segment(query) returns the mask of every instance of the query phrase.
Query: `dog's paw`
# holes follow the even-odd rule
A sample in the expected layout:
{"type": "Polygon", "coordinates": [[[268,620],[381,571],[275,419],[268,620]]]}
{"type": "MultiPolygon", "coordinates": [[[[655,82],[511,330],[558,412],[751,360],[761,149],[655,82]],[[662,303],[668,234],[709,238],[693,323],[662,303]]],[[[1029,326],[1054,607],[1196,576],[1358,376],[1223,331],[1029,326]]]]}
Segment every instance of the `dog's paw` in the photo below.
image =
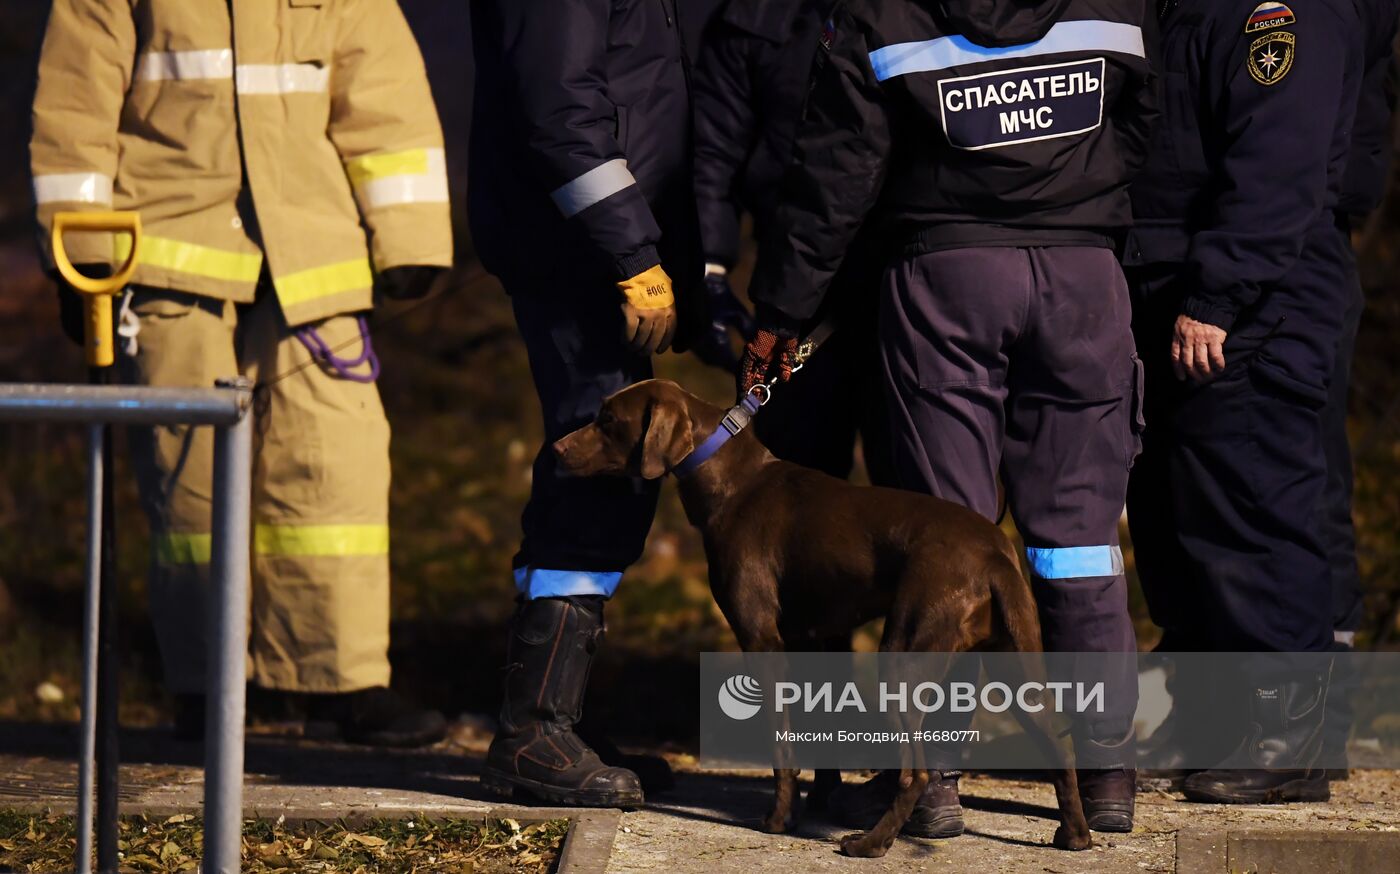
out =
{"type": "Polygon", "coordinates": [[[1057,827],[1052,844],[1059,849],[1071,851],[1080,851],[1089,849],[1093,846],[1092,837],[1087,828],[1080,833],[1064,825],[1057,827]]]}
{"type": "Polygon", "coordinates": [[[840,840],[841,851],[847,856],[859,858],[876,858],[883,857],[890,848],[869,832],[848,834],[840,840]]]}
{"type": "Polygon", "coordinates": [[[785,814],[781,811],[774,809],[758,824],[761,831],[771,834],[782,834],[788,832],[795,824],[796,816],[789,814],[785,814]]]}

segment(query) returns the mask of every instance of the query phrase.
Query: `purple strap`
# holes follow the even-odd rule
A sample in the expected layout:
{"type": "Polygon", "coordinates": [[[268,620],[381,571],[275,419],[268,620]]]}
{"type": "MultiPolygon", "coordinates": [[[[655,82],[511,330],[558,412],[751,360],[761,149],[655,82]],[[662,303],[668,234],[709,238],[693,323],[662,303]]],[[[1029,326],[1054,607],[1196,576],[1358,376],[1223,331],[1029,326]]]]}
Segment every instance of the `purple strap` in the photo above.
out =
{"type": "Polygon", "coordinates": [[[727,442],[747,427],[762,406],[762,402],[757,394],[749,393],[740,403],[729,410],[722,421],[721,426],[675,467],[674,472],[679,478],[691,475],[702,465],[716,454],[727,442]]]}
{"type": "Polygon", "coordinates": [[[303,327],[295,330],[295,335],[314,359],[332,370],[339,378],[359,383],[373,383],[380,375],[380,362],[374,350],[367,322],[363,316],[357,316],[362,346],[362,351],[358,358],[352,359],[338,357],[313,327],[303,327]],[[370,369],[368,373],[358,374],[351,372],[354,368],[361,367],[367,363],[370,369]]]}

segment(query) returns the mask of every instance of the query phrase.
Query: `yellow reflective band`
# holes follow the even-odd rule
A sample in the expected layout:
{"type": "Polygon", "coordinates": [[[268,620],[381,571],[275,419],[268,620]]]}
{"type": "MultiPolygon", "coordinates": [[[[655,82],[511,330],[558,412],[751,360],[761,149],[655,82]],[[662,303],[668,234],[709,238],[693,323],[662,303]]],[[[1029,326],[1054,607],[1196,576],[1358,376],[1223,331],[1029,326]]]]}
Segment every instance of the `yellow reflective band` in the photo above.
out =
{"type": "Polygon", "coordinates": [[[366,155],[345,162],[346,171],[353,185],[357,187],[374,180],[392,176],[407,175],[424,175],[428,173],[429,159],[427,149],[414,149],[397,152],[366,155]]]}
{"type": "MultiPolygon", "coordinates": [[[[258,253],[243,253],[217,249],[173,239],[144,235],[140,260],[141,265],[166,269],[210,278],[233,281],[256,282],[262,269],[262,255],[258,253]]],[[[129,235],[117,235],[114,245],[116,261],[124,261],[130,252],[131,241],[129,235]]]]}
{"type": "Polygon", "coordinates": [[[268,556],[378,556],[387,555],[389,550],[389,529],[387,525],[282,525],[256,524],[253,546],[256,554],[268,556]]]}
{"type": "Polygon", "coordinates": [[[211,561],[212,537],[210,533],[165,533],[157,537],[155,542],[158,561],[162,564],[179,564],[194,565],[207,564],[211,561]]]}
{"type": "Polygon", "coordinates": [[[363,258],[300,271],[274,280],[279,299],[284,306],[293,306],[342,293],[369,288],[373,283],[373,275],[368,258],[363,258]]]}

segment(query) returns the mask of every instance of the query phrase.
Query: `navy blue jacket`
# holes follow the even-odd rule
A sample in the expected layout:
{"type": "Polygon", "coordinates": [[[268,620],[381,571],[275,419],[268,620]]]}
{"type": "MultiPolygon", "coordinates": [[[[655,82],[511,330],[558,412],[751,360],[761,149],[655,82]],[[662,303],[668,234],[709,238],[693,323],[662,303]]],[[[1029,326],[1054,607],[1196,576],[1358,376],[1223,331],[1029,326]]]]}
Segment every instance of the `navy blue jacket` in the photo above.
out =
{"type": "Polygon", "coordinates": [[[1128,265],[1180,264],[1186,272],[1189,292],[1181,309],[1192,318],[1229,330],[1240,313],[1289,277],[1311,232],[1335,227],[1361,78],[1361,28],[1353,0],[1181,0],[1170,4],[1162,20],[1163,118],[1152,144],[1146,169],[1133,189],[1134,227],[1124,256],[1128,265]]]}
{"type": "Polygon", "coordinates": [[[844,254],[867,219],[882,238],[914,252],[971,246],[1109,245],[1131,220],[1127,188],[1139,165],[1155,114],[1150,55],[1155,39],[1154,0],[849,0],[834,14],[824,32],[803,119],[783,183],[777,222],[785,234],[764,246],[750,291],[756,302],[795,320],[807,319],[818,309],[844,254]]]}
{"type": "Polygon", "coordinates": [[[782,175],[790,157],[822,28],[836,0],[728,0],[711,24],[697,63],[694,84],[695,120],[695,187],[705,259],[731,268],[738,259],[740,213],[746,210],[754,216],[756,229],[772,228],[782,175]]]}
{"type": "Polygon", "coordinates": [[[687,61],[673,0],[474,0],[471,4],[476,73],[469,174],[469,208],[473,241],[484,266],[512,286],[528,288],[532,279],[558,275],[561,264],[581,280],[591,276],[614,281],[631,277],[661,262],[678,284],[701,274],[690,172],[690,112],[687,61]]]}
{"type": "Polygon", "coordinates": [[[1400,0],[1357,0],[1365,35],[1365,71],[1352,132],[1352,143],[1338,209],[1348,216],[1361,217],[1376,209],[1384,197],[1392,149],[1392,120],[1397,98],[1397,74],[1393,49],[1400,20],[1400,0]]]}

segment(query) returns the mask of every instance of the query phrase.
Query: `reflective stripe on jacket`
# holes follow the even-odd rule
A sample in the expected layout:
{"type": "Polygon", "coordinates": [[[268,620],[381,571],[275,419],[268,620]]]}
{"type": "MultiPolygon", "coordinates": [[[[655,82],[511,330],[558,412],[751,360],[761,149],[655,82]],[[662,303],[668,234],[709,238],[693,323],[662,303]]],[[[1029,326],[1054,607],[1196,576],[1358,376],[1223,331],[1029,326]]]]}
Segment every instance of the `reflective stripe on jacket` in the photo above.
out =
{"type": "Polygon", "coordinates": [[[553,264],[568,263],[573,274],[620,281],[661,263],[676,282],[698,282],[700,271],[690,160],[691,124],[686,55],[672,0],[478,0],[471,7],[476,70],[469,190],[473,241],[486,269],[511,281],[547,275],[553,264]]]}
{"type": "Polygon", "coordinates": [[[945,0],[941,2],[845,0],[825,26],[803,115],[782,185],[775,242],[762,251],[749,292],[755,301],[802,320],[814,315],[858,230],[868,225],[883,241],[914,253],[978,246],[1106,245],[1132,222],[1127,186],[1138,168],[1156,109],[1151,56],[1155,51],[1155,21],[1149,0],[945,0]]]}
{"type": "MultiPolygon", "coordinates": [[[[146,235],[135,283],[239,301],[252,301],[261,272],[269,273],[289,324],[296,325],[370,307],[373,272],[404,265],[451,265],[452,246],[442,134],[417,45],[396,3],[382,0],[54,0],[44,43],[34,108],[31,160],[38,217],[47,250],[47,229],[56,211],[111,208],[140,210],[146,235]]],[[[86,233],[66,241],[74,262],[101,262],[125,255],[125,239],[86,233]]]]}

